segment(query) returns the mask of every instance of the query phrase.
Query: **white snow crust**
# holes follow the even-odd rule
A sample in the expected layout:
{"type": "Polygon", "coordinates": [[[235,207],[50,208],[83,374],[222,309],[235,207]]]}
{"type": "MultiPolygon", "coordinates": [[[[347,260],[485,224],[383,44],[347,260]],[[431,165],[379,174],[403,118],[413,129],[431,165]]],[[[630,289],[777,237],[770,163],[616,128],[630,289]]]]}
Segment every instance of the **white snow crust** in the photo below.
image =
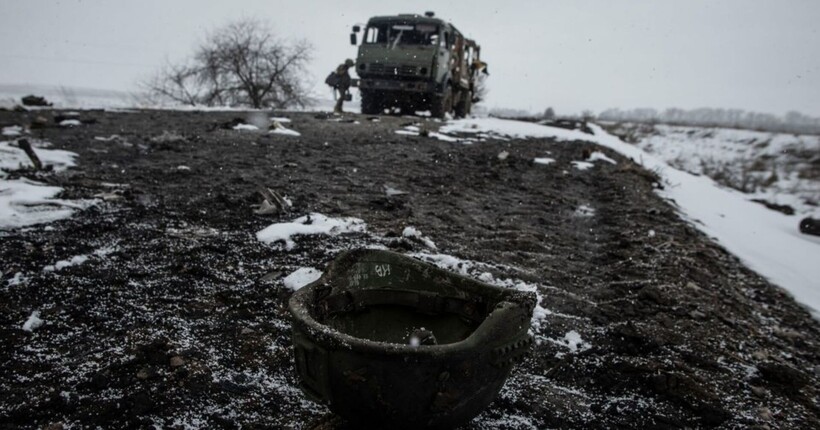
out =
{"type": "Polygon", "coordinates": [[[81,121],[74,119],[64,119],[66,120],[62,120],[59,124],[60,127],[76,127],[81,125],[81,121]]]}
{"type": "Polygon", "coordinates": [[[298,290],[307,285],[317,280],[322,276],[323,272],[311,267],[302,267],[293,272],[283,279],[284,286],[294,291],[298,290]]]}
{"type": "Polygon", "coordinates": [[[411,226],[406,226],[402,233],[403,237],[415,238],[422,242],[425,246],[436,251],[437,247],[433,241],[429,237],[425,236],[416,228],[411,226]]]}
{"type": "Polygon", "coordinates": [[[255,125],[251,124],[238,124],[233,127],[233,130],[242,131],[258,131],[259,129],[260,128],[255,125]]]}
{"type": "Polygon", "coordinates": [[[49,272],[58,271],[63,269],[67,267],[80,265],[84,263],[88,260],[89,256],[84,254],[75,256],[67,260],[63,260],[59,261],[52,265],[47,266],[43,268],[43,272],[49,272]]]}
{"type": "Polygon", "coordinates": [[[289,129],[279,124],[274,128],[269,131],[269,134],[273,134],[293,136],[301,136],[301,133],[291,129],[289,129]]]}
{"type": "Polygon", "coordinates": [[[29,318],[25,322],[22,327],[23,331],[31,332],[42,326],[45,322],[39,318],[40,312],[38,311],[33,311],[29,318]]]}
{"type": "MultiPolygon", "coordinates": [[[[9,141],[0,141],[0,229],[9,229],[51,222],[69,217],[77,210],[87,207],[89,203],[81,201],[75,202],[54,198],[64,189],[54,186],[50,186],[24,178],[14,179],[8,179],[7,171],[33,167],[32,162],[23,150],[14,145],[9,141]]],[[[54,171],[62,171],[74,165],[77,154],[69,151],[48,149],[49,143],[34,141],[32,147],[43,165],[51,165],[54,171]]]]}
{"type": "Polygon", "coordinates": [[[301,217],[289,222],[273,224],[256,233],[257,239],[267,244],[284,241],[286,250],[291,250],[295,245],[293,237],[300,235],[335,235],[347,233],[363,232],[366,231],[366,224],[362,219],[350,217],[340,218],[332,218],[319,213],[311,213],[311,214],[301,217]]]}

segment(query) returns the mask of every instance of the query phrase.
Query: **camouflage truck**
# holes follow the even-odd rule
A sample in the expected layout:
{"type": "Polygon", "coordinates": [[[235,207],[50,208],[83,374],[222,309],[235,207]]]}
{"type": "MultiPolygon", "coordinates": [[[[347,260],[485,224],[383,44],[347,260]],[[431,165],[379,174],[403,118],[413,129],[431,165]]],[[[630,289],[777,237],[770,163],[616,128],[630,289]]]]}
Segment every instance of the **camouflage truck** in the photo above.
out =
{"type": "MultiPolygon", "coordinates": [[[[417,110],[429,110],[433,116],[441,118],[449,112],[456,117],[462,117],[470,113],[472,104],[478,101],[476,88],[480,73],[486,73],[486,64],[479,60],[480,48],[475,41],[468,39],[452,24],[435,17],[431,11],[422,16],[415,14],[401,14],[394,16],[380,16],[371,18],[365,26],[356,61],[356,71],[360,78],[359,85],[362,114],[377,114],[388,108],[397,107],[403,112],[413,112],[417,110]]],[[[352,45],[359,45],[357,35],[363,30],[356,24],[350,37],[352,45]]]]}

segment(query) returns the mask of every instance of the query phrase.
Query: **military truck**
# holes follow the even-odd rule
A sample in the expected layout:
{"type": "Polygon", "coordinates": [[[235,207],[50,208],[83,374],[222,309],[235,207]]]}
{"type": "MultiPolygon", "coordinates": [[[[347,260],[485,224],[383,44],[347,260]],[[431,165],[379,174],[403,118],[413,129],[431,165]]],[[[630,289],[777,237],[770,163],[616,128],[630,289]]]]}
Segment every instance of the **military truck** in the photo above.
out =
{"type": "Polygon", "coordinates": [[[452,24],[435,17],[431,11],[422,15],[414,14],[371,17],[365,26],[360,46],[357,35],[363,30],[359,25],[353,26],[350,40],[352,45],[359,45],[356,63],[356,71],[360,78],[358,83],[361,99],[361,110],[363,114],[376,114],[397,106],[403,112],[413,112],[419,110],[429,110],[434,117],[443,118],[448,112],[457,117],[463,117],[470,113],[472,104],[478,101],[477,86],[480,73],[487,73],[486,64],[480,61],[480,48],[475,41],[468,39],[452,24]]]}

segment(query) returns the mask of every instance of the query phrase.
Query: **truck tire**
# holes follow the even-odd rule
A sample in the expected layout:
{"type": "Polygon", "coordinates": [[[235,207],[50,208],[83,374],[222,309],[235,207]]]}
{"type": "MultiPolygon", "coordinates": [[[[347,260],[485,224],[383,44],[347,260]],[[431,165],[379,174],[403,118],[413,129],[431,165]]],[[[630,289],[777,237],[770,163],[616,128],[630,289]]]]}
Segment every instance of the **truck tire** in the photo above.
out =
{"type": "Polygon", "coordinates": [[[433,117],[443,119],[447,113],[449,113],[452,109],[453,102],[452,101],[452,89],[448,84],[441,95],[433,97],[431,101],[430,111],[433,117]]]}
{"type": "Polygon", "coordinates": [[[378,93],[367,91],[360,91],[361,103],[361,113],[367,115],[372,115],[380,113],[381,101],[378,93]]]}
{"type": "Polygon", "coordinates": [[[463,91],[459,93],[458,99],[458,103],[454,106],[454,113],[456,118],[463,118],[467,116],[470,112],[471,108],[472,95],[470,91],[463,91]]]}

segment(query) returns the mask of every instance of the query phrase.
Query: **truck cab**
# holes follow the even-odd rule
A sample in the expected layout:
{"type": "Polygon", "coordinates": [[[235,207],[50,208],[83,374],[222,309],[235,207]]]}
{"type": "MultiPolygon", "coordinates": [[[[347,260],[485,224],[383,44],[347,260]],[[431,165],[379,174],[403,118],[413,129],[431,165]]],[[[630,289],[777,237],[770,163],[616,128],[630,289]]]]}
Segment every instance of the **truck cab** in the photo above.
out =
{"type": "Polygon", "coordinates": [[[458,118],[470,114],[471,106],[475,99],[475,83],[479,72],[487,70],[479,59],[480,47],[473,41],[466,38],[455,26],[438,18],[429,12],[424,15],[402,14],[391,16],[379,16],[371,18],[363,30],[354,25],[350,43],[359,45],[355,68],[360,78],[359,83],[362,113],[375,114],[392,107],[398,107],[404,113],[420,110],[429,110],[433,116],[442,118],[449,112],[458,118]],[[360,32],[362,36],[360,45],[357,37],[360,32]]]}

